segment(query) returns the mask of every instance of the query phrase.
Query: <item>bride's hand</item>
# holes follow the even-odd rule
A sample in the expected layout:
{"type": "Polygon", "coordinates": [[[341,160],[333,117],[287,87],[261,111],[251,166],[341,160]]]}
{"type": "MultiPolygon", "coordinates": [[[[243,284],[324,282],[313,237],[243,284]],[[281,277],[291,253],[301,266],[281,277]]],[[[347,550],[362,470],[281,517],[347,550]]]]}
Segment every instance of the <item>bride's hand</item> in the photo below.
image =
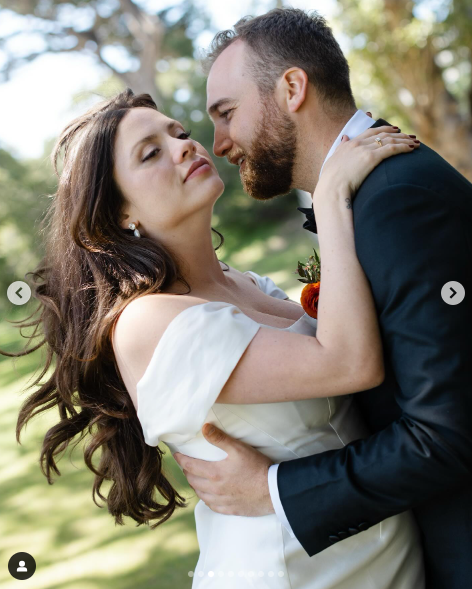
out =
{"type": "Polygon", "coordinates": [[[407,134],[395,132],[395,128],[391,126],[384,126],[375,128],[370,128],[351,141],[346,135],[333,154],[325,164],[316,190],[313,196],[317,193],[322,194],[333,194],[333,189],[338,187],[343,195],[347,189],[350,195],[354,194],[369,174],[381,161],[396,154],[412,152],[420,143],[415,143],[414,139],[407,134]],[[380,138],[380,143],[376,140],[380,138]],[[324,189],[329,186],[329,190],[324,189]]]}

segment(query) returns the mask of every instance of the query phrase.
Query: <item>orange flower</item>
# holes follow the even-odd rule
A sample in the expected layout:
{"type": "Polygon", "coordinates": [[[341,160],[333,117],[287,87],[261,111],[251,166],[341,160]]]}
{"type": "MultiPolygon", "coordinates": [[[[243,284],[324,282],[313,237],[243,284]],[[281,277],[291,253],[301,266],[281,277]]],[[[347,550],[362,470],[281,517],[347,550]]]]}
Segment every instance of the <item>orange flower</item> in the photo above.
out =
{"type": "Polygon", "coordinates": [[[305,312],[311,317],[317,319],[317,311],[319,296],[320,286],[320,282],[307,284],[303,289],[301,295],[301,304],[305,312]]]}

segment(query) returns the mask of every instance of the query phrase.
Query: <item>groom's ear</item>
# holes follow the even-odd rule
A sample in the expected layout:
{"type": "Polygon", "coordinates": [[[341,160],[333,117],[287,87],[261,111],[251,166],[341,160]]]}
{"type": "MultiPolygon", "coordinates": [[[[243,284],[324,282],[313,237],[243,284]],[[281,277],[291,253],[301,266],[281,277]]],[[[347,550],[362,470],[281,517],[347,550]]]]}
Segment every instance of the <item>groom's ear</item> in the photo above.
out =
{"type": "Polygon", "coordinates": [[[294,67],[285,71],[279,80],[276,86],[276,97],[277,101],[280,105],[285,104],[289,113],[297,112],[306,99],[308,88],[308,77],[305,71],[300,68],[294,67]]]}

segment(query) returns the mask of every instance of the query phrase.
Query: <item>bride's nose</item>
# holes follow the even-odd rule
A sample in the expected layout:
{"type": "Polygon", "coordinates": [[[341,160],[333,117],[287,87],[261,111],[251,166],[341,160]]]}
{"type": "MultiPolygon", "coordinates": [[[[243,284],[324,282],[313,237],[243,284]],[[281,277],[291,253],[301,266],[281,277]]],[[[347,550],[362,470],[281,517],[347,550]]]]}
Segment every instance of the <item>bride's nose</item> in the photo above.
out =
{"type": "Polygon", "coordinates": [[[175,146],[174,150],[173,155],[174,162],[178,164],[181,163],[190,157],[192,159],[196,152],[196,146],[193,140],[189,139],[177,139],[178,142],[175,146]]]}

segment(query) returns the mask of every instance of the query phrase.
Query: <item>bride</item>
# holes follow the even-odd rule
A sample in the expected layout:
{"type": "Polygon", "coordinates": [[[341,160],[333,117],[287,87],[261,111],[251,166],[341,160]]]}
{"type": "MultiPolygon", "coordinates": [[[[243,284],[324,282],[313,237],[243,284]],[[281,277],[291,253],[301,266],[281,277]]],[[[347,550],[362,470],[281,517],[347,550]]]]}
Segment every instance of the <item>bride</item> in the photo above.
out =
{"type": "MultiPolygon", "coordinates": [[[[91,435],[83,457],[96,476],[92,493],[105,501],[116,522],[123,525],[123,515],[155,528],[186,503],[164,476],[160,441],[176,452],[211,461],[225,459],[226,453],[206,441],[199,430],[208,421],[260,450],[271,463],[334,449],[367,435],[361,417],[355,411],[350,394],[377,386],[383,379],[382,349],[372,296],[355,253],[350,196],[379,162],[389,156],[412,151],[409,137],[388,127],[365,131],[355,142],[343,142],[326,165],[313,197],[319,234],[323,271],[317,320],[311,318],[267,277],[221,265],[212,244],[211,220],[213,207],[225,188],[209,155],[177,122],[160,113],[148,94],[135,95],[128,89],[71,122],[58,139],[52,157],[60,181],[47,217],[46,255],[34,273],[34,291],[41,315],[28,324],[42,329],[43,341],[20,354],[28,353],[46,344],[48,360],[40,376],[31,386],[37,385],[54,360],[52,375],[24,402],[18,418],[17,439],[31,416],[57,405],[60,420],[45,436],[40,458],[42,471],[52,484],[52,471],[60,475],[55,459],[76,436],[91,435]],[[104,479],[113,481],[107,498],[99,492],[104,479]],[[380,148],[373,139],[384,131],[385,145],[380,148]],[[101,448],[99,467],[92,464],[92,456],[101,448]],[[59,174],[57,161],[64,149],[63,169],[59,174]]],[[[238,589],[243,587],[290,589],[420,589],[424,586],[421,548],[415,523],[408,512],[390,518],[310,558],[273,513],[262,517],[242,517],[214,513],[200,500],[195,511],[200,554],[192,587],[238,589]]]]}

